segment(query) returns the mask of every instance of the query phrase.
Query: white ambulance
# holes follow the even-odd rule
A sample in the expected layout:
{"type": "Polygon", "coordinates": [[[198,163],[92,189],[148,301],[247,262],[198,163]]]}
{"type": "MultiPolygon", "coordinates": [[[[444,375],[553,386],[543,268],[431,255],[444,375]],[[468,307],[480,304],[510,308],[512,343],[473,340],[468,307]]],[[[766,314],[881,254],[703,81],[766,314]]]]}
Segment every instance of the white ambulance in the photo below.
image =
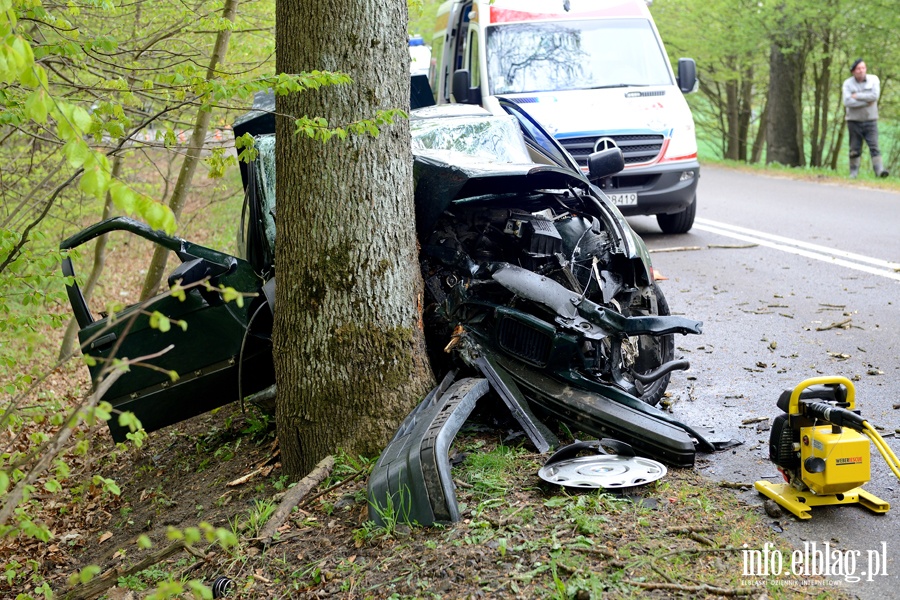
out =
{"type": "Polygon", "coordinates": [[[645,0],[448,0],[439,9],[432,47],[432,68],[429,78],[437,104],[452,102],[479,104],[498,113],[497,95],[514,101],[545,126],[586,170],[590,153],[617,145],[624,153],[626,169],[603,182],[604,191],[625,215],[656,215],[660,228],[667,233],[685,233],[692,227],[696,211],[696,190],[700,172],[693,119],[683,95],[697,87],[696,65],[692,59],[680,59],[676,78],[645,0]]]}

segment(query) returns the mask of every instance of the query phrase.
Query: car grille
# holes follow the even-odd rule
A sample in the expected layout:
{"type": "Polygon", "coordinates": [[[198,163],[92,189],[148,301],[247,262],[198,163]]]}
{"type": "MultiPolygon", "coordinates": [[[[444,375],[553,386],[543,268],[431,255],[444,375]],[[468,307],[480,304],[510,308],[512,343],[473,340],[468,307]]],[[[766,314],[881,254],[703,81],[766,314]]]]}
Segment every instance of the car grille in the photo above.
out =
{"type": "Polygon", "coordinates": [[[658,157],[662,149],[665,137],[660,134],[629,134],[627,135],[598,136],[571,138],[559,141],[581,166],[587,166],[587,158],[594,150],[594,146],[601,137],[610,137],[623,152],[625,164],[638,164],[652,161],[658,157]]]}
{"type": "Polygon", "coordinates": [[[518,320],[503,316],[499,321],[497,331],[497,338],[499,346],[505,351],[532,365],[541,367],[546,366],[552,347],[552,338],[547,331],[540,330],[518,320]]]}

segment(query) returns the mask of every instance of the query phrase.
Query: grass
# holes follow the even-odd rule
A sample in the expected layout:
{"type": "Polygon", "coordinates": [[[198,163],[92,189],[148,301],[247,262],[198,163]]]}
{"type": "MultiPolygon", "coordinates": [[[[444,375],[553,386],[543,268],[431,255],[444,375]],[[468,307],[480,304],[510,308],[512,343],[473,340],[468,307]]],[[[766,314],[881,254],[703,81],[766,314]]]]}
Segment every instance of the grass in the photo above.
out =
{"type": "Polygon", "coordinates": [[[701,165],[714,165],[772,176],[777,176],[814,181],[824,183],[831,183],[850,184],[887,190],[900,191],[900,165],[895,166],[891,177],[879,178],[874,175],[868,153],[864,151],[859,177],[853,180],[850,179],[845,157],[836,171],[825,167],[789,167],[777,163],[767,164],[763,162],[755,163],[749,163],[721,158],[716,149],[699,141],[699,158],[701,165]]]}
{"type": "MultiPolygon", "coordinates": [[[[780,541],[761,518],[758,507],[749,508],[729,492],[689,470],[670,470],[669,476],[628,495],[580,491],[573,493],[543,485],[535,474],[546,458],[522,446],[502,444],[486,435],[460,434],[455,445],[466,459],[453,469],[462,521],[445,527],[422,528],[403,524],[409,498],[379,508],[381,525],[369,521],[364,478],[375,459],[338,455],[334,472],[319,488],[338,487],[293,513],[277,545],[261,553],[249,544],[270,517],[287,483],[276,469],[269,480],[226,492],[220,486],[243,473],[235,463],[261,446],[270,447],[275,430],[267,418],[252,413],[235,420],[223,413],[201,416],[216,423],[198,433],[182,434],[180,427],[155,433],[142,452],[113,451],[79,465],[79,472],[93,473],[117,467],[124,496],[142,479],[153,483],[129,500],[114,500],[100,483],[69,484],[69,504],[59,508],[59,515],[93,506],[107,511],[122,529],[151,531],[183,505],[195,521],[231,511],[221,522],[244,538],[232,553],[213,553],[190,577],[227,574],[240,583],[241,597],[439,598],[481,593],[487,597],[565,598],[600,597],[641,598],[650,593],[700,596],[707,587],[740,590],[740,547],[780,541]],[[217,486],[209,499],[185,501],[172,486],[188,481],[195,488],[217,486]],[[687,591],[675,592],[664,585],[682,586],[687,591]]],[[[236,181],[216,183],[202,193],[221,199],[199,203],[202,219],[186,218],[179,235],[217,249],[233,251],[235,223],[241,200],[229,191],[236,181]]],[[[117,301],[127,285],[140,284],[146,251],[122,238],[113,242],[104,287],[98,291],[98,303],[117,301]]],[[[81,396],[70,379],[38,396],[26,419],[50,421],[68,400],[81,396]]],[[[122,579],[121,586],[136,591],[178,579],[181,568],[172,562],[122,579]]],[[[15,583],[39,588],[37,560],[17,566],[7,563],[15,583]]],[[[787,170],[716,161],[724,166],[799,177],[808,170],[787,170]]],[[[41,337],[44,354],[34,353],[29,360],[51,360],[56,351],[51,336],[41,337]]],[[[792,597],[795,590],[769,585],[771,597],[792,597]]],[[[0,594],[12,597],[26,588],[9,584],[0,594]]],[[[104,547],[86,547],[91,561],[98,561],[104,547]]],[[[88,252],[76,272],[85,275],[88,252]]],[[[892,180],[878,180],[872,185],[891,186],[892,180]]],[[[137,562],[139,554],[133,549],[127,560],[137,562]]],[[[96,540],[95,531],[86,531],[84,539],[96,540]]],[[[88,222],[95,220],[87,210],[81,216],[88,222]]]]}

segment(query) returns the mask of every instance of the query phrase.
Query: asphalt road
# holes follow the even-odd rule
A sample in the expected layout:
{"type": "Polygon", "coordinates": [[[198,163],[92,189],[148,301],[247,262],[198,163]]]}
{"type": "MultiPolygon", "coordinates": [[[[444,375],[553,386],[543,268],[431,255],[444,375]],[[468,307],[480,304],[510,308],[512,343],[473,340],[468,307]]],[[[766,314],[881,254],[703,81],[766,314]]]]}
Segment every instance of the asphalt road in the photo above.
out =
{"type": "MultiPolygon", "coordinates": [[[[900,319],[897,314],[900,302],[900,195],[855,186],[792,180],[705,166],[700,181],[697,222],[689,234],[675,236],[662,234],[651,216],[628,219],[650,247],[654,265],[667,279],[660,283],[673,312],[704,321],[703,336],[681,336],[676,340],[677,354],[691,360],[691,370],[672,376],[672,412],[687,424],[712,427],[718,435],[742,441],[736,449],[699,457],[696,469],[712,478],[728,482],[783,481],[768,457],[769,420],[780,412],[775,404],[780,394],[808,378],[833,375],[846,377],[855,383],[857,407],[871,424],[877,426],[896,454],[900,447],[900,319]]],[[[772,518],[763,513],[763,497],[753,489],[737,492],[773,527],[800,549],[827,551],[835,578],[844,589],[865,599],[900,598],[900,483],[872,446],[872,480],[863,487],[895,507],[885,515],[876,515],[857,505],[815,508],[811,519],[803,522],[788,513],[772,518]]],[[[776,579],[790,586],[791,557],[783,556],[783,575],[756,578],[776,579]]],[[[797,566],[810,565],[805,557],[797,566]]]]}

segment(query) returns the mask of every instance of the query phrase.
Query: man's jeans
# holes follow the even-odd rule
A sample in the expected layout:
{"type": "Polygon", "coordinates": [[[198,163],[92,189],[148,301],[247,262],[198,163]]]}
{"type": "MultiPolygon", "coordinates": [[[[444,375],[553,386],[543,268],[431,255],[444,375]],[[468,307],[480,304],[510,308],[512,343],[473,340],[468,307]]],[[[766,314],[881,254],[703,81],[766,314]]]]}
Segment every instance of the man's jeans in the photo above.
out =
{"type": "Polygon", "coordinates": [[[881,155],[878,145],[878,135],[877,120],[869,121],[847,121],[849,133],[849,157],[853,159],[861,156],[863,138],[869,148],[871,157],[877,157],[881,155]]]}

